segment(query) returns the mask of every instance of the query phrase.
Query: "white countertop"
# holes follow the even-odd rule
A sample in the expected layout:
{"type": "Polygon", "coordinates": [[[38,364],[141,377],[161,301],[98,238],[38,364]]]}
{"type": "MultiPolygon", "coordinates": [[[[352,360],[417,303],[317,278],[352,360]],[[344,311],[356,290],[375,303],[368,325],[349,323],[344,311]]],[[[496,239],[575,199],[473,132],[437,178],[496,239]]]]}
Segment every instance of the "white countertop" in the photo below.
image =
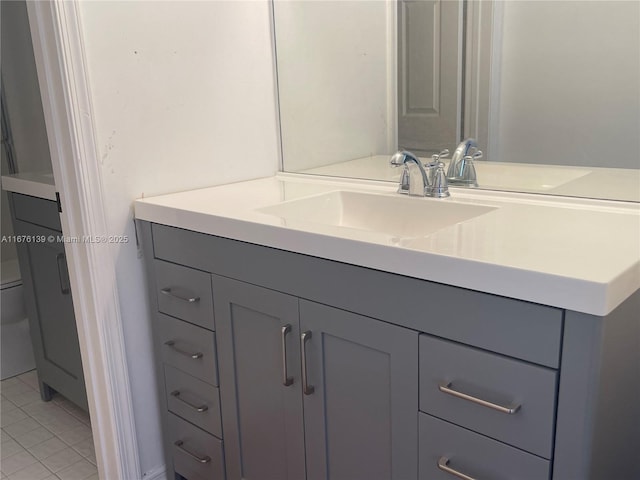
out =
{"type": "Polygon", "coordinates": [[[53,174],[49,173],[17,173],[19,174],[5,175],[2,176],[2,188],[7,191],[55,201],[56,199],[56,189],[54,181],[53,174]]]}
{"type": "Polygon", "coordinates": [[[135,204],[135,218],[195,231],[277,248],[480,291],[596,315],[606,315],[640,287],[640,204],[610,202],[452,188],[452,197],[445,199],[417,198],[417,202],[425,202],[425,216],[435,202],[455,202],[498,207],[493,210],[470,220],[447,227],[423,237],[399,240],[394,236],[359,229],[335,227],[309,222],[290,222],[255,210],[285,201],[337,190],[363,191],[379,195],[398,196],[395,185],[370,182],[328,180],[317,177],[281,174],[269,178],[137,200],[135,204]]]}

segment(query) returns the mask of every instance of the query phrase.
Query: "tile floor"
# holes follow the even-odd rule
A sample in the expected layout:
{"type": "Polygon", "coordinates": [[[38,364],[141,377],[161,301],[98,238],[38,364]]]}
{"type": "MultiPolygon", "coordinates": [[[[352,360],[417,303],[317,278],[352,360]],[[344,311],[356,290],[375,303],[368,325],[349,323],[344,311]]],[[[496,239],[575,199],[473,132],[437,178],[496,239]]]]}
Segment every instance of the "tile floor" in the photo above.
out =
{"type": "Polygon", "coordinates": [[[98,480],[95,453],[88,414],[60,395],[55,395],[51,402],[41,401],[38,389],[35,370],[0,382],[1,402],[1,444],[0,479],[5,480],[98,480]]]}

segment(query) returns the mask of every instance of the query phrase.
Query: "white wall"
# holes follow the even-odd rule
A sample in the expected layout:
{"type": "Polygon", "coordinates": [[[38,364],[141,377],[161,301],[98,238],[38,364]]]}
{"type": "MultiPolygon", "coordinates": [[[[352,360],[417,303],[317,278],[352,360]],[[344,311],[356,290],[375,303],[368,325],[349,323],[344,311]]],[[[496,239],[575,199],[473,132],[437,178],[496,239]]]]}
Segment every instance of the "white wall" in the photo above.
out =
{"type": "Polygon", "coordinates": [[[393,25],[393,4],[377,0],[369,1],[317,1],[305,2],[276,1],[275,7],[276,41],[278,60],[278,79],[280,95],[283,155],[285,170],[296,171],[372,155],[392,153],[395,148],[395,41],[390,41],[395,32],[393,25]]]}
{"type": "Polygon", "coordinates": [[[145,472],[157,468],[162,460],[158,407],[153,372],[151,335],[142,261],[137,254],[132,217],[132,202],[136,198],[271,175],[278,169],[278,154],[274,76],[272,63],[269,6],[267,2],[110,2],[80,2],[81,15],[98,144],[100,148],[105,201],[111,234],[127,234],[132,241],[117,247],[117,279],[142,467],[145,472]]]}
{"type": "Polygon", "coordinates": [[[498,151],[492,150],[492,160],[513,162],[639,168],[640,130],[640,3],[625,1],[508,1],[503,4],[504,11],[501,82],[499,105],[499,127],[489,133],[497,142],[498,151]]]}

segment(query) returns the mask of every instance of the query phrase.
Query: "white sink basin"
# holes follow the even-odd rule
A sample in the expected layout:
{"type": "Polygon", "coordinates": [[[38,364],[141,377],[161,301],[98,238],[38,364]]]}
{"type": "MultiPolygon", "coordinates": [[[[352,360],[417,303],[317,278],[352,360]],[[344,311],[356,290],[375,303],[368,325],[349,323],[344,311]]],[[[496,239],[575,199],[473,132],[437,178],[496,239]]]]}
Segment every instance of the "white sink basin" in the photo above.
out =
{"type": "Polygon", "coordinates": [[[466,221],[496,209],[492,207],[450,202],[452,201],[400,196],[381,195],[348,191],[335,191],[315,196],[302,198],[263,208],[256,211],[279,217],[289,226],[304,224],[320,224],[328,226],[354,229],[380,233],[406,238],[422,237],[444,228],[466,221]]]}

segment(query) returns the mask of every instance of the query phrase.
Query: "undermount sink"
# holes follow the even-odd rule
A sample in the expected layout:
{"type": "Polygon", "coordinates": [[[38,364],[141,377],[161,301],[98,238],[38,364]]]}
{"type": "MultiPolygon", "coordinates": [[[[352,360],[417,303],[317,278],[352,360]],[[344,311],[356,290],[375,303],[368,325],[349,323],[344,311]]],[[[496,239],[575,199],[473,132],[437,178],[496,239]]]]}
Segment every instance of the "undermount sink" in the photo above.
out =
{"type": "Polygon", "coordinates": [[[289,226],[300,224],[316,224],[375,232],[400,237],[422,237],[444,228],[469,220],[494,210],[494,207],[466,204],[440,200],[413,197],[382,195],[340,190],[290,201],[267,207],[257,209],[258,212],[279,217],[289,226]]]}

